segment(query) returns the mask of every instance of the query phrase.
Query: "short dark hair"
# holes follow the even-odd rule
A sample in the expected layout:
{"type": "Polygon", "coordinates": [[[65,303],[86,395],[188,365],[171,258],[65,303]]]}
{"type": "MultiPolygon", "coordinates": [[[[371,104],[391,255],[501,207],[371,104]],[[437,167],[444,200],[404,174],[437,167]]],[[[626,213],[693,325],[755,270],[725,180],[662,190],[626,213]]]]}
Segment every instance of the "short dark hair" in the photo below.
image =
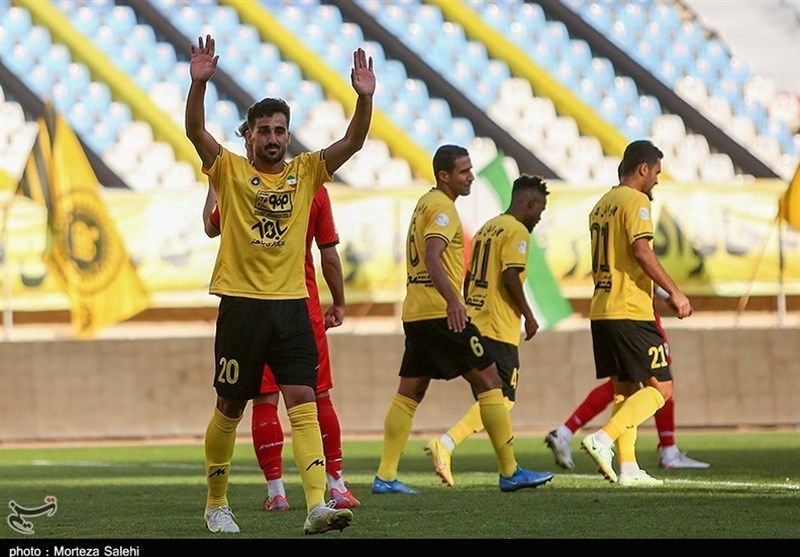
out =
{"type": "Polygon", "coordinates": [[[255,103],[248,109],[247,116],[247,121],[248,127],[251,127],[257,119],[266,116],[270,116],[277,113],[281,113],[285,115],[288,128],[290,120],[290,107],[283,99],[275,98],[266,98],[255,103]]]}
{"type": "Polygon", "coordinates": [[[244,120],[238,127],[236,131],[236,135],[240,137],[244,138],[246,133],[248,130],[248,120],[244,120]]]}
{"type": "Polygon", "coordinates": [[[437,176],[439,171],[451,172],[454,168],[456,159],[466,156],[469,156],[467,149],[461,146],[449,144],[439,147],[435,153],[433,159],[433,167],[434,175],[437,176]]]}
{"type": "Polygon", "coordinates": [[[665,154],[649,140],[638,140],[629,144],[625,149],[622,160],[618,168],[618,173],[620,177],[628,175],[635,171],[639,165],[645,163],[651,165],[662,159],[665,154]]]}
{"type": "Polygon", "coordinates": [[[547,184],[542,176],[538,175],[521,174],[521,175],[513,181],[512,197],[526,191],[535,191],[539,193],[544,197],[548,196],[547,184]]]}

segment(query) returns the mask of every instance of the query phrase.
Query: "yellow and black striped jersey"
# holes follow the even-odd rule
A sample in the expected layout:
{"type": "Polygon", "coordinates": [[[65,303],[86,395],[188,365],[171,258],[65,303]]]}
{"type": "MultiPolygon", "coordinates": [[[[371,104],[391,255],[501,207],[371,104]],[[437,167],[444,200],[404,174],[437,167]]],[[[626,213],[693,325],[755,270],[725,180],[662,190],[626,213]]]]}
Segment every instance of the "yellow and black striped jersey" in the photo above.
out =
{"type": "Polygon", "coordinates": [[[221,147],[220,153],[210,168],[203,170],[209,177],[217,192],[222,234],[209,290],[213,294],[265,299],[295,299],[308,297],[305,281],[306,236],[310,209],[315,194],[330,178],[321,151],[301,154],[287,163],[280,174],[262,174],[244,158],[221,147]]]}
{"type": "Polygon", "coordinates": [[[522,268],[520,279],[524,282],[527,271],[527,262],[530,234],[525,225],[512,215],[502,214],[487,221],[473,237],[471,248],[470,265],[470,282],[467,289],[468,298],[466,302],[468,314],[483,336],[502,342],[519,346],[521,332],[520,323],[521,315],[512,303],[509,294],[503,284],[502,275],[505,270],[511,268],[522,268]]]}
{"type": "Polygon", "coordinates": [[[650,199],[644,192],[619,184],[606,193],[593,208],[589,216],[592,251],[592,272],[594,284],[594,291],[590,309],[590,319],[625,319],[653,321],[653,283],[633,256],[633,242],[646,237],[652,246],[654,231],[650,199]]]}
{"type": "Polygon", "coordinates": [[[446,242],[447,246],[442,256],[448,279],[457,293],[461,296],[464,264],[464,232],[454,203],[440,188],[432,188],[419,199],[413,213],[407,234],[406,251],[407,285],[402,314],[402,321],[414,321],[447,317],[446,301],[436,289],[425,264],[425,242],[427,238],[437,237],[446,242]]]}

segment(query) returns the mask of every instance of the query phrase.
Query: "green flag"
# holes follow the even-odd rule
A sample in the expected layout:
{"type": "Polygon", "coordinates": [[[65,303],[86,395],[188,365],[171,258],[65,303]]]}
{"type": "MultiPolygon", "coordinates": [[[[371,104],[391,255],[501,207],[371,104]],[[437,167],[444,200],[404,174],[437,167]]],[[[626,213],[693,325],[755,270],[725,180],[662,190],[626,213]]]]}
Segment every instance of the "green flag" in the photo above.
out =
{"type": "MultiPolygon", "coordinates": [[[[544,330],[550,328],[573,313],[573,308],[567,299],[563,297],[558,284],[547,264],[542,250],[535,236],[532,236],[528,253],[526,286],[528,294],[528,300],[540,325],[544,330]]],[[[490,184],[497,195],[503,208],[508,207],[511,201],[512,183],[507,174],[503,165],[503,154],[499,151],[497,157],[479,172],[479,176],[486,180],[490,184]]]]}

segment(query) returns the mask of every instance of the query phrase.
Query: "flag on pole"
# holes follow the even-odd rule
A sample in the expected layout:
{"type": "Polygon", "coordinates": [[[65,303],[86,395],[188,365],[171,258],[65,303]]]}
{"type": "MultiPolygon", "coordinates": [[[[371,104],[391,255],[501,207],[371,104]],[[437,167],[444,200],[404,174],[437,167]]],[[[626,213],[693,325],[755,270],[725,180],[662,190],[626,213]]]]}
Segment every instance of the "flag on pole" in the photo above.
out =
{"type": "MultiPolygon", "coordinates": [[[[528,252],[526,287],[528,298],[538,323],[544,330],[553,327],[560,321],[573,313],[573,309],[570,303],[561,293],[558,283],[552,273],[545,259],[544,254],[535,236],[532,235],[528,252]]],[[[487,181],[498,196],[502,207],[508,207],[511,201],[512,183],[507,174],[503,165],[504,154],[498,152],[497,157],[479,172],[479,176],[487,181]]]]}
{"type": "Polygon", "coordinates": [[[779,206],[779,215],[790,224],[794,228],[800,230],[800,164],[796,170],[787,190],[781,200],[779,206]]]}
{"type": "Polygon", "coordinates": [[[99,192],[99,184],[79,140],[63,116],[55,112],[51,104],[46,103],[44,117],[39,119],[39,132],[18,186],[18,192],[44,205],[47,209],[47,242],[44,257],[45,263],[69,298],[71,306],[71,320],[79,338],[88,338],[104,327],[130,318],[149,306],[149,297],[141,282],[118,233],[107,212],[99,192]]]}

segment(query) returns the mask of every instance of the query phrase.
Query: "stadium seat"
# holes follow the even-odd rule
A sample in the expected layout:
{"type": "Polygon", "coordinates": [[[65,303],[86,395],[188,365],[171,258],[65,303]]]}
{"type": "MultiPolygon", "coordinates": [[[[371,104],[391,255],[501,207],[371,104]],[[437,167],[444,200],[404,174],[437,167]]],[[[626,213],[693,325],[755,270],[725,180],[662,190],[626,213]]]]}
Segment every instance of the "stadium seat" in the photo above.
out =
{"type": "Polygon", "coordinates": [[[90,132],[82,136],[88,147],[95,153],[101,156],[113,145],[116,139],[116,135],[111,128],[106,122],[101,121],[95,123],[90,132]]]}
{"type": "Polygon", "coordinates": [[[51,75],[48,67],[42,64],[37,64],[30,70],[29,70],[25,80],[26,85],[36,93],[36,95],[42,98],[49,96],[54,80],[54,76],[51,75]]]}
{"type": "Polygon", "coordinates": [[[130,34],[134,27],[137,23],[134,11],[130,6],[122,5],[117,5],[105,13],[104,22],[115,34],[123,36],[130,34]]]}
{"type": "Polygon", "coordinates": [[[35,25],[26,33],[20,39],[20,43],[27,49],[30,56],[37,61],[43,58],[48,54],[52,44],[50,33],[46,27],[35,25]]]}
{"type": "Polygon", "coordinates": [[[683,140],[686,135],[686,130],[682,119],[678,115],[670,114],[663,114],[655,118],[651,130],[653,142],[663,150],[673,151],[683,140]]]}
{"type": "Polygon", "coordinates": [[[32,26],[31,16],[28,10],[20,7],[13,6],[8,9],[3,18],[3,27],[7,29],[12,38],[16,39],[25,35],[29,32],[32,26]]]}
{"type": "Polygon", "coordinates": [[[340,26],[343,22],[342,16],[338,7],[334,5],[319,5],[312,11],[312,15],[308,21],[312,21],[323,29],[325,35],[332,35],[338,32],[340,26]]]}
{"type": "Polygon", "coordinates": [[[680,77],[675,86],[675,92],[687,102],[696,108],[701,108],[706,104],[708,96],[705,85],[702,81],[691,76],[680,77]]]}
{"type": "Polygon", "coordinates": [[[186,189],[194,186],[197,179],[196,175],[191,165],[184,161],[178,161],[161,172],[158,179],[161,188],[168,190],[177,190],[186,189]]]}
{"type": "Polygon", "coordinates": [[[544,132],[545,142],[552,147],[559,147],[565,150],[570,145],[577,141],[579,133],[575,119],[559,116],[549,122],[545,123],[544,128],[544,132]]]}
{"type": "Polygon", "coordinates": [[[712,182],[723,182],[732,181],[735,176],[735,170],[730,158],[727,154],[719,153],[711,153],[701,169],[701,179],[712,182]]]}
{"type": "Polygon", "coordinates": [[[388,161],[377,170],[377,187],[395,187],[406,186],[413,183],[413,176],[408,162],[404,160],[395,158],[388,161]]]}

